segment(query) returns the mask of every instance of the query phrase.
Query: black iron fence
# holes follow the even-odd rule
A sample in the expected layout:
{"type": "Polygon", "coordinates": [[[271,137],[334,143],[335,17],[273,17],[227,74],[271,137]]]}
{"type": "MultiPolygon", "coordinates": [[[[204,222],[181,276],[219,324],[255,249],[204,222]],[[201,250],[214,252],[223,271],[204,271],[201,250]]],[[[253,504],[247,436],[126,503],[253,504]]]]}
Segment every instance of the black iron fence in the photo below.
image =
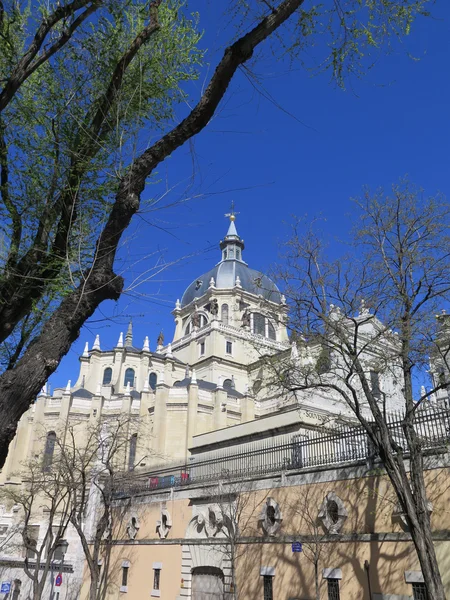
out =
{"type": "MultiPolygon", "coordinates": [[[[315,467],[339,465],[344,463],[376,459],[373,446],[365,430],[361,426],[339,425],[331,429],[305,430],[284,437],[283,443],[275,443],[271,440],[260,441],[252,448],[247,447],[239,452],[236,447],[217,450],[214,457],[206,460],[193,456],[187,464],[161,467],[145,474],[131,474],[116,486],[115,493],[117,497],[153,490],[184,486],[188,484],[219,481],[224,479],[263,475],[276,472],[315,467]]],[[[450,441],[450,410],[448,405],[442,404],[438,407],[425,406],[415,411],[414,428],[421,441],[423,450],[431,450],[446,446],[450,441]]],[[[407,454],[408,448],[404,432],[402,415],[393,413],[386,418],[396,450],[407,454]]]]}

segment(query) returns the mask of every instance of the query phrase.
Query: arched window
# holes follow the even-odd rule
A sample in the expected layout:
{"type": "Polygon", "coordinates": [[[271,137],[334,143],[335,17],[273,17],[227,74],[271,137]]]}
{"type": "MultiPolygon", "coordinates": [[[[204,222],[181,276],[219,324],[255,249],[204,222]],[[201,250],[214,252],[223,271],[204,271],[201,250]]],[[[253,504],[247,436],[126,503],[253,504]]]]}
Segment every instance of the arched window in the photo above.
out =
{"type": "Polygon", "coordinates": [[[229,309],[228,304],[222,304],[221,309],[221,321],[224,323],[222,324],[228,325],[229,321],[229,309]]]}
{"type": "Polygon", "coordinates": [[[185,335],[188,335],[191,331],[191,322],[189,322],[185,329],[185,335]]]}
{"type": "Polygon", "coordinates": [[[124,383],[124,387],[125,385],[126,387],[129,382],[131,387],[134,387],[135,374],[134,369],[131,368],[127,368],[125,372],[124,383]]]}
{"type": "Polygon", "coordinates": [[[152,371],[149,375],[149,385],[152,390],[154,390],[156,389],[157,381],[157,374],[153,372],[152,371]]]}
{"type": "Polygon", "coordinates": [[[53,430],[47,434],[46,444],[44,452],[43,467],[43,471],[46,472],[50,471],[53,459],[54,452],[56,441],[56,434],[53,430]]]}
{"type": "Polygon", "coordinates": [[[129,455],[128,466],[128,470],[130,471],[134,470],[135,462],[136,458],[137,440],[137,433],[136,433],[131,436],[130,440],[129,455]]]}
{"type": "Polygon", "coordinates": [[[269,318],[262,314],[258,313],[252,313],[251,318],[251,329],[254,334],[257,334],[270,339],[276,340],[276,332],[274,327],[269,318]]]}
{"type": "Polygon", "coordinates": [[[103,385],[107,385],[111,383],[112,377],[112,368],[109,368],[109,367],[105,369],[103,375],[103,385]]]}
{"type": "Polygon", "coordinates": [[[226,389],[232,389],[233,385],[232,379],[228,379],[230,378],[226,379],[225,379],[223,383],[223,388],[226,389]]]}
{"type": "Polygon", "coordinates": [[[199,327],[201,327],[205,326],[208,322],[208,320],[206,316],[202,314],[200,314],[199,317],[199,327]]]}
{"type": "Polygon", "coordinates": [[[266,319],[265,319],[264,315],[263,315],[259,313],[254,313],[253,316],[253,333],[265,336],[265,323],[266,319]]]}

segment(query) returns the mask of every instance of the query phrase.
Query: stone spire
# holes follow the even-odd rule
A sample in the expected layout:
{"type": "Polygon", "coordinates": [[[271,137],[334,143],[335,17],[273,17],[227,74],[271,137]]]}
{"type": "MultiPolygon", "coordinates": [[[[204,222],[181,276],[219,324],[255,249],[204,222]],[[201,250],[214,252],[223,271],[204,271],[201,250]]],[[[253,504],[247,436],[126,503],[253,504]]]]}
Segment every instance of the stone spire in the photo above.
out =
{"type": "Polygon", "coordinates": [[[242,261],[242,252],[244,248],[244,243],[238,234],[235,223],[236,215],[237,214],[234,209],[234,200],[232,203],[230,212],[224,215],[230,219],[230,224],[225,238],[220,243],[220,247],[222,251],[222,261],[227,260],[235,260],[242,261]]]}
{"type": "Polygon", "coordinates": [[[93,345],[92,350],[101,350],[100,343],[100,336],[97,334],[95,338],[94,344],[93,345]]]}
{"type": "Polygon", "coordinates": [[[145,351],[149,352],[150,350],[149,343],[149,339],[147,335],[144,340],[144,342],[142,350],[145,351]]]}
{"type": "Polygon", "coordinates": [[[87,341],[85,344],[84,350],[82,356],[83,357],[89,357],[89,345],[87,341]]]}
{"type": "Polygon", "coordinates": [[[133,344],[133,337],[132,324],[132,320],[130,320],[125,338],[125,346],[132,346],[133,344]]]}
{"type": "Polygon", "coordinates": [[[118,348],[123,348],[124,344],[123,339],[123,333],[121,332],[119,336],[118,342],[117,345],[118,348]]]}

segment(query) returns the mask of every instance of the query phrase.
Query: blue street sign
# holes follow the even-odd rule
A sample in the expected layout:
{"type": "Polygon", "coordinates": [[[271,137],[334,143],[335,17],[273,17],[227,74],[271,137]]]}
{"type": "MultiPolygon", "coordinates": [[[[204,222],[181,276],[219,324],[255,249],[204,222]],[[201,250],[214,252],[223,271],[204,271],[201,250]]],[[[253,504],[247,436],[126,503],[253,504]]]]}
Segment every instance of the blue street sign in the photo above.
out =
{"type": "Polygon", "coordinates": [[[298,552],[302,552],[302,543],[298,542],[294,542],[293,544],[292,542],[292,552],[294,553],[298,552]]]}
{"type": "Polygon", "coordinates": [[[62,575],[63,574],[59,573],[56,578],[55,581],[55,586],[61,586],[62,582],[62,575]]]}
{"type": "Polygon", "coordinates": [[[2,582],[1,584],[0,593],[5,594],[6,594],[10,593],[11,589],[11,583],[9,582],[2,582]]]}

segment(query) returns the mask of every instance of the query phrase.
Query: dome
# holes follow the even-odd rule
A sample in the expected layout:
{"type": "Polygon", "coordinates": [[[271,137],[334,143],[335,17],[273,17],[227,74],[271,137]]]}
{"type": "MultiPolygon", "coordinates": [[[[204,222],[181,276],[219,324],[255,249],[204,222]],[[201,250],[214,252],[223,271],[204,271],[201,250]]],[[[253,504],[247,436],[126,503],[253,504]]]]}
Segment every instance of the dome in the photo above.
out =
{"type": "Polygon", "coordinates": [[[214,278],[215,288],[220,289],[231,289],[235,287],[237,276],[240,281],[240,288],[255,295],[261,295],[267,300],[280,304],[282,300],[280,291],[272,280],[260,272],[251,268],[242,260],[243,240],[238,236],[233,219],[226,237],[221,241],[222,259],[215,267],[192,282],[183,294],[181,303],[183,307],[205,294],[209,288],[211,279],[214,278]]]}

